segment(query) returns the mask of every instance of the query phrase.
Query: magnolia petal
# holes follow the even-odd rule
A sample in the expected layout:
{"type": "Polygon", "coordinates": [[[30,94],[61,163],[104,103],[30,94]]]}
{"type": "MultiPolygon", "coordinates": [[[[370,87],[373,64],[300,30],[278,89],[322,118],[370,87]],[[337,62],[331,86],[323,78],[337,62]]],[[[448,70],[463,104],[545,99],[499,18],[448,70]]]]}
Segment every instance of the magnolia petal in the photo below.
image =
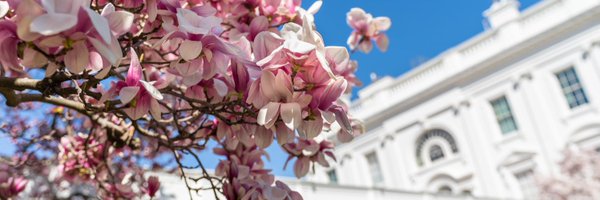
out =
{"type": "Polygon", "coordinates": [[[323,118],[319,115],[313,120],[311,120],[303,121],[302,125],[299,131],[304,134],[304,135],[307,139],[311,139],[316,137],[317,136],[322,132],[322,127],[323,129],[324,122],[323,118]]]}
{"type": "Polygon", "coordinates": [[[380,31],[384,31],[388,30],[391,26],[391,22],[390,18],[386,17],[375,17],[372,22],[375,24],[377,30],[380,31]]]}
{"type": "Polygon", "coordinates": [[[276,91],[272,88],[276,83],[275,79],[276,79],[275,75],[271,72],[265,69],[262,73],[260,81],[260,90],[264,96],[272,101],[278,101],[281,99],[278,99],[276,91]]]}
{"type": "Polygon", "coordinates": [[[131,86],[135,85],[141,80],[142,76],[142,69],[137,53],[131,48],[130,52],[130,56],[131,60],[126,79],[126,83],[131,86]]]}
{"type": "Polygon", "coordinates": [[[82,42],[77,42],[70,51],[67,52],[64,58],[65,65],[68,70],[73,73],[78,74],[84,71],[85,69],[89,64],[89,52],[87,46],[82,42]]]}
{"type": "Polygon", "coordinates": [[[308,9],[307,12],[313,15],[314,15],[319,11],[322,6],[323,2],[321,0],[317,0],[319,1],[315,1],[308,9]]]}
{"type": "Polygon", "coordinates": [[[45,56],[37,51],[31,48],[25,48],[24,52],[23,53],[22,65],[25,66],[32,68],[39,68],[46,64],[48,62],[45,56]]]}
{"type": "Polygon", "coordinates": [[[183,76],[183,78],[182,80],[184,85],[189,86],[193,86],[197,84],[203,80],[202,74],[198,72],[196,72],[190,75],[183,76]]]}
{"type": "Polygon", "coordinates": [[[185,60],[188,61],[195,59],[201,54],[202,50],[202,42],[200,41],[184,40],[181,44],[179,51],[180,56],[185,60]]]}
{"type": "Polygon", "coordinates": [[[257,127],[255,134],[255,143],[256,143],[258,147],[263,148],[263,149],[268,147],[272,144],[273,140],[273,132],[270,130],[263,127],[257,127]]]}
{"type": "Polygon", "coordinates": [[[271,83],[274,84],[270,87],[275,91],[277,95],[276,99],[287,99],[291,97],[292,95],[292,84],[291,77],[286,73],[282,70],[278,70],[278,72],[275,78],[275,81],[271,83]]]}
{"type": "Polygon", "coordinates": [[[280,103],[272,102],[270,102],[262,108],[260,110],[257,117],[257,123],[262,126],[264,126],[268,129],[272,128],[276,121],[278,117],[279,113],[280,103]]]}
{"type": "Polygon", "coordinates": [[[147,113],[149,112],[150,107],[149,103],[150,104],[149,99],[140,98],[136,101],[136,105],[134,107],[125,109],[124,110],[126,113],[132,120],[136,120],[142,117],[147,113]]]}
{"type": "Polygon", "coordinates": [[[387,35],[385,34],[380,34],[376,39],[376,41],[377,45],[380,50],[380,51],[385,52],[388,50],[389,44],[389,39],[387,35]]]}
{"type": "Polygon", "coordinates": [[[30,27],[30,31],[41,34],[47,36],[56,34],[69,29],[76,25],[77,21],[77,17],[73,15],[64,14],[58,13],[47,13],[37,17],[31,22],[30,27]]]}
{"type": "Polygon", "coordinates": [[[301,125],[302,121],[302,109],[298,103],[283,103],[280,108],[280,112],[281,118],[285,124],[289,129],[294,130],[298,128],[301,125]]]}
{"type": "Polygon", "coordinates": [[[111,35],[112,37],[110,30],[111,30],[107,19],[103,17],[88,7],[84,7],[84,9],[92,22],[93,26],[98,33],[104,41],[105,43],[110,44],[111,42],[111,35]]]}
{"type": "Polygon", "coordinates": [[[1,1],[0,4],[0,18],[4,17],[8,12],[10,9],[9,5],[7,1],[1,1]]]}
{"type": "Polygon", "coordinates": [[[333,107],[330,109],[335,115],[337,123],[341,126],[342,130],[348,132],[352,132],[352,127],[350,121],[346,112],[340,107],[333,107]]]}
{"type": "Polygon", "coordinates": [[[119,36],[127,32],[129,32],[133,24],[134,16],[132,13],[124,11],[117,11],[112,13],[107,16],[106,17],[111,30],[114,32],[116,36],[119,36]]]}
{"type": "Polygon", "coordinates": [[[94,76],[97,79],[104,79],[109,73],[111,68],[112,67],[109,66],[105,67],[94,76]]]}
{"type": "Polygon", "coordinates": [[[118,64],[119,61],[117,60],[119,59],[115,53],[113,53],[112,49],[104,43],[103,42],[91,37],[88,37],[88,40],[92,45],[96,51],[102,55],[104,59],[105,59],[113,65],[113,66],[118,64]]]}
{"type": "Polygon", "coordinates": [[[252,44],[252,48],[254,51],[254,58],[256,61],[260,61],[267,57],[268,56],[276,49],[282,45],[284,41],[280,36],[272,32],[267,31],[263,31],[263,32],[258,33],[254,40],[252,44]]]}
{"type": "Polygon", "coordinates": [[[349,133],[348,131],[340,130],[337,135],[337,138],[340,142],[345,143],[349,142],[353,140],[354,136],[349,133]]]}
{"type": "Polygon", "coordinates": [[[345,62],[349,60],[349,54],[346,48],[338,46],[331,46],[325,48],[326,58],[328,58],[332,60],[336,65],[338,65],[345,62]]]}
{"type": "Polygon", "coordinates": [[[297,159],[295,164],[294,167],[294,173],[297,178],[299,178],[303,177],[308,173],[310,166],[310,161],[308,157],[301,157],[297,159]]]}
{"type": "Polygon", "coordinates": [[[224,97],[228,92],[228,87],[226,83],[221,80],[217,79],[213,79],[213,85],[219,96],[224,97]]]}
{"type": "Polygon", "coordinates": [[[140,89],[140,87],[136,86],[131,86],[129,87],[124,87],[120,90],[119,95],[122,104],[127,104],[133,100],[137,95],[140,89]]]}
{"type": "Polygon", "coordinates": [[[307,54],[311,51],[316,49],[316,46],[310,43],[299,40],[295,40],[291,39],[293,40],[287,40],[283,43],[283,47],[294,53],[303,54],[307,54]]]}
{"type": "Polygon", "coordinates": [[[365,41],[360,42],[359,47],[359,49],[363,52],[367,54],[371,52],[373,48],[373,46],[372,42],[368,40],[363,40],[365,41]]]}
{"type": "Polygon", "coordinates": [[[156,99],[151,99],[150,104],[150,112],[153,118],[159,120],[163,117],[161,115],[162,113],[162,107],[158,102],[156,99]]]}
{"type": "Polygon", "coordinates": [[[112,13],[114,13],[116,10],[115,6],[111,3],[107,3],[104,7],[102,11],[101,12],[101,16],[104,16],[105,17],[112,13]]]}
{"type": "Polygon", "coordinates": [[[50,62],[47,67],[45,71],[45,77],[49,77],[53,75],[58,69],[58,64],[57,66],[54,62],[50,62]]]}
{"type": "Polygon", "coordinates": [[[157,100],[161,100],[163,99],[163,95],[161,94],[159,90],[154,87],[153,83],[147,82],[143,80],[140,80],[140,82],[145,89],[153,98],[157,100]]]}
{"type": "Polygon", "coordinates": [[[151,22],[155,21],[155,20],[157,16],[157,0],[149,0],[145,1],[147,2],[148,20],[151,22]]]}
{"type": "Polygon", "coordinates": [[[279,123],[276,127],[276,132],[277,140],[280,145],[282,145],[294,142],[294,132],[295,131],[291,130],[285,126],[280,124],[279,123]]]}

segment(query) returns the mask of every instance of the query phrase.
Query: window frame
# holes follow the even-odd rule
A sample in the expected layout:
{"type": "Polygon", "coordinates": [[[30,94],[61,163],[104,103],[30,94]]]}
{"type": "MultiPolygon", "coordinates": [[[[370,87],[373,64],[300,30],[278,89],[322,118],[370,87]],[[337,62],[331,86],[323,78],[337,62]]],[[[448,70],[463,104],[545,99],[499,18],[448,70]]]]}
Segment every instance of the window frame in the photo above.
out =
{"type": "Polygon", "coordinates": [[[519,131],[519,126],[515,117],[513,110],[509,101],[506,95],[502,95],[491,100],[489,102],[495,117],[498,126],[502,134],[505,135],[519,131]],[[508,130],[504,123],[507,123],[512,124],[508,130]],[[501,106],[499,107],[496,106],[501,106]]]}
{"type": "Polygon", "coordinates": [[[376,151],[373,151],[366,154],[365,155],[365,159],[367,163],[368,167],[369,174],[371,178],[373,185],[380,185],[384,183],[384,178],[382,169],[381,164],[379,160],[378,155],[376,151]]]}
{"type": "Polygon", "coordinates": [[[569,109],[572,110],[590,103],[590,99],[585,89],[584,85],[576,67],[572,65],[570,66],[554,72],[554,77],[557,82],[560,88],[560,92],[566,102],[569,109]]]}

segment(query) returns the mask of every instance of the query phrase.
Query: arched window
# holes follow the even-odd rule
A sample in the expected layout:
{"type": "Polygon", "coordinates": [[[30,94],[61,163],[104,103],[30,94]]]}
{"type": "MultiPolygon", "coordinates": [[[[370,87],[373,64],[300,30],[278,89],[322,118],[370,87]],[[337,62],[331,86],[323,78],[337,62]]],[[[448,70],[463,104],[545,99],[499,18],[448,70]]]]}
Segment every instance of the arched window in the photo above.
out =
{"type": "Polygon", "coordinates": [[[430,147],[429,152],[429,156],[431,161],[433,162],[444,157],[444,153],[442,149],[439,145],[434,145],[430,147]]]}
{"type": "Polygon", "coordinates": [[[443,130],[439,129],[435,129],[426,132],[417,138],[416,143],[416,147],[415,151],[418,165],[420,166],[424,164],[423,157],[427,158],[428,157],[431,162],[439,160],[448,156],[452,154],[456,154],[459,150],[456,143],[454,138],[447,132],[443,130]]]}

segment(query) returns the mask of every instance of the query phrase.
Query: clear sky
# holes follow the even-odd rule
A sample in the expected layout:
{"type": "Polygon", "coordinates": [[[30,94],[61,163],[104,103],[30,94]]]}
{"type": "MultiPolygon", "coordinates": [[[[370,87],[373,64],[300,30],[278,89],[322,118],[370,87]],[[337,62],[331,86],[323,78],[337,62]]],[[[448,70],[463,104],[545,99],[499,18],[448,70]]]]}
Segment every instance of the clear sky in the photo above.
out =
{"type": "MultiPolygon", "coordinates": [[[[430,59],[450,48],[483,31],[483,19],[482,12],[491,5],[492,0],[352,0],[324,0],[323,6],[316,16],[317,29],[322,34],[327,45],[346,46],[346,40],[351,31],[345,22],[346,14],[352,7],[360,7],[374,16],[389,16],[392,21],[392,27],[387,33],[390,38],[390,47],[387,53],[382,53],[375,49],[368,55],[358,52],[353,54],[352,58],[359,61],[358,76],[367,86],[370,82],[369,74],[373,72],[381,76],[392,76],[396,77],[416,66],[423,61],[430,59]]],[[[287,170],[282,170],[283,164],[287,158],[275,143],[268,150],[271,156],[271,160],[266,167],[274,170],[275,174],[281,176],[293,176],[293,165],[289,165],[287,170]]],[[[214,168],[219,158],[215,156],[210,152],[206,152],[201,155],[207,167],[214,168]]],[[[10,142],[5,138],[0,137],[0,144],[3,148],[0,153],[6,155],[13,151],[10,147],[10,142]]],[[[539,0],[521,0],[522,8],[527,8],[539,0]]],[[[308,8],[315,0],[304,0],[303,8],[308,8]]],[[[0,120],[5,120],[3,114],[0,112],[0,120]]]]}

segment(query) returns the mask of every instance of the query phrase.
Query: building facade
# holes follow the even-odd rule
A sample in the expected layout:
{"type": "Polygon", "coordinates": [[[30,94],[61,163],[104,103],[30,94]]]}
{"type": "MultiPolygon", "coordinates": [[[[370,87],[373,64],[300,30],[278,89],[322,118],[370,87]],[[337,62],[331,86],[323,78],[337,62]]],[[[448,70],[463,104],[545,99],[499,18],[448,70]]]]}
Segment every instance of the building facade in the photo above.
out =
{"type": "Polygon", "coordinates": [[[399,199],[395,192],[401,193],[409,199],[473,198],[478,199],[535,199],[538,192],[535,185],[536,176],[559,176],[558,163],[562,157],[562,150],[568,147],[600,149],[600,0],[543,0],[521,12],[518,0],[495,0],[490,8],[484,12],[486,30],[482,33],[397,78],[383,77],[359,92],[359,98],[352,103],[351,114],[365,122],[367,132],[350,143],[337,145],[336,152],[338,163],[330,168],[317,167],[316,173],[297,185],[311,199],[338,198],[351,199],[399,199]],[[320,186],[309,187],[311,183],[320,186]]]}

